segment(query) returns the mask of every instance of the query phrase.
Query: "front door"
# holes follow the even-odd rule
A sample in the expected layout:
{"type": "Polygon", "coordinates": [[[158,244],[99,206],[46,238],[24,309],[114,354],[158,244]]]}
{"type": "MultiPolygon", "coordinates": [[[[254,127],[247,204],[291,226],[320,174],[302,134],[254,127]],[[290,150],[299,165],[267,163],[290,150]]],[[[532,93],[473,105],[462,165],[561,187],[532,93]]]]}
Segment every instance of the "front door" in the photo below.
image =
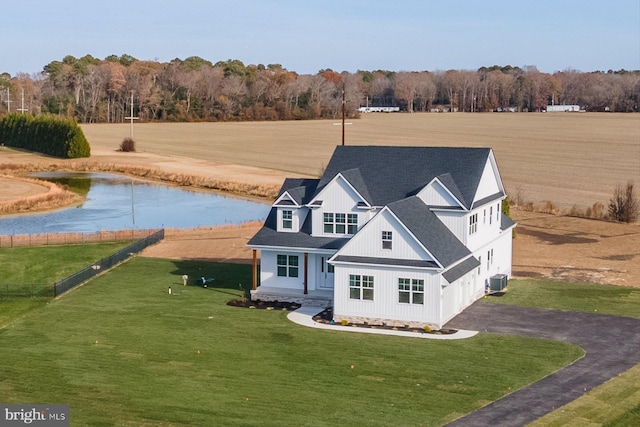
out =
{"type": "Polygon", "coordinates": [[[319,265],[318,272],[319,270],[318,284],[319,289],[333,289],[334,285],[334,266],[327,262],[329,257],[323,256],[318,257],[319,261],[319,265]]]}

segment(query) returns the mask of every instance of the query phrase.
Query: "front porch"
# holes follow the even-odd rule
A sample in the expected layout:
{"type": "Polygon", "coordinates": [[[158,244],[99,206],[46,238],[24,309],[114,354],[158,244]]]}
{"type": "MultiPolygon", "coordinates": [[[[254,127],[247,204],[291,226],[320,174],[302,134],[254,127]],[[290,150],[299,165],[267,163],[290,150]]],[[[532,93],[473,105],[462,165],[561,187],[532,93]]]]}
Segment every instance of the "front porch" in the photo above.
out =
{"type": "Polygon", "coordinates": [[[319,290],[309,291],[305,294],[303,289],[292,289],[263,286],[259,286],[255,289],[250,291],[251,296],[251,300],[292,302],[304,305],[324,308],[333,307],[333,289],[323,290],[319,290]]]}

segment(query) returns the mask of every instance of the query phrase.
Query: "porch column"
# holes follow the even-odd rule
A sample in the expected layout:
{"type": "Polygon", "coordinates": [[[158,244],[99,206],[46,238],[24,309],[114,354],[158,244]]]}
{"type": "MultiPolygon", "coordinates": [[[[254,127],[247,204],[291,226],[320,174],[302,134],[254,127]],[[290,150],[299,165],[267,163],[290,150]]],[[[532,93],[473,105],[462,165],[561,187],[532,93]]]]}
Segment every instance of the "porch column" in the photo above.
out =
{"type": "Polygon", "coordinates": [[[254,249],[252,252],[253,253],[252,268],[252,290],[256,290],[257,288],[257,250],[254,249]]]}
{"type": "Polygon", "coordinates": [[[308,253],[304,252],[304,277],[303,281],[304,285],[304,294],[307,295],[308,293],[308,253]]]}

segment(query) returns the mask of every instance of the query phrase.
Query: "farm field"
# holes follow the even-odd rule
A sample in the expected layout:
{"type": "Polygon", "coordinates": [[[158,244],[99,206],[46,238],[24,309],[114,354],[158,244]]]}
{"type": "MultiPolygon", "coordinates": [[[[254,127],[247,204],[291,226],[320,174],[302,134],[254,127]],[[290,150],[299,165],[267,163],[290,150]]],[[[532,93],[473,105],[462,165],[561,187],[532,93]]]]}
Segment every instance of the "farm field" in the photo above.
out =
{"type": "MultiPolygon", "coordinates": [[[[640,114],[552,114],[457,114],[368,114],[346,127],[347,143],[378,144],[488,145],[494,148],[506,188],[513,196],[539,203],[549,199],[564,211],[576,204],[583,209],[598,201],[606,206],[615,185],[633,179],[640,186],[640,114]]],[[[11,167],[36,163],[62,165],[81,162],[149,167],[176,174],[188,174],[249,184],[259,183],[277,190],[287,176],[317,176],[341,137],[339,121],[307,121],[301,122],[183,123],[134,124],[138,153],[124,153],[116,151],[122,139],[130,134],[129,124],[82,125],[92,147],[91,159],[66,161],[7,149],[0,149],[0,172],[11,173],[11,167]]],[[[640,226],[621,224],[513,210],[512,215],[519,224],[514,245],[514,274],[519,277],[640,286],[640,226]]],[[[219,240],[208,231],[192,230],[181,237],[169,238],[153,251],[160,257],[184,257],[242,261],[251,258],[244,245],[257,229],[224,230],[229,236],[219,240]],[[233,238],[232,252],[225,246],[233,238]]],[[[23,197],[24,189],[5,178],[0,194],[3,200],[23,197]]]]}
{"type": "MultiPolygon", "coordinates": [[[[558,113],[501,113],[474,114],[454,113],[379,114],[373,113],[351,121],[346,127],[346,145],[480,146],[493,148],[506,188],[512,199],[519,193],[525,199],[537,204],[549,200],[561,209],[569,209],[575,205],[583,210],[596,202],[607,203],[616,184],[631,180],[640,184],[640,114],[558,113]]],[[[215,173],[216,167],[235,165],[241,169],[231,169],[228,173],[243,172],[257,181],[280,183],[283,176],[317,176],[326,164],[335,146],[342,142],[340,120],[330,121],[314,121],[217,123],[170,123],[134,124],[134,135],[139,153],[114,153],[122,139],[130,134],[129,124],[97,124],[81,125],[91,145],[93,158],[115,158],[129,162],[148,161],[142,154],[166,157],[156,160],[159,167],[169,167],[180,158],[196,159],[186,168],[195,173],[215,173]]]]}

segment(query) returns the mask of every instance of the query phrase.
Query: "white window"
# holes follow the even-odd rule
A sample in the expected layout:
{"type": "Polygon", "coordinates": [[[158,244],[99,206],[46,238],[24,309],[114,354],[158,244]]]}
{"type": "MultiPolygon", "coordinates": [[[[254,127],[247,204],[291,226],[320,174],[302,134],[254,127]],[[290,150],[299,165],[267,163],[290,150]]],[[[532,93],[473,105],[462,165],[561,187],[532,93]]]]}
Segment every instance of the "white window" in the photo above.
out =
{"type": "Polygon", "coordinates": [[[285,255],[277,254],[277,275],[281,277],[298,277],[299,272],[298,265],[298,255],[285,255]]]}
{"type": "Polygon", "coordinates": [[[472,215],[469,218],[469,234],[473,234],[477,232],[478,220],[478,215],[477,213],[472,215]]]}
{"type": "Polygon", "coordinates": [[[347,214],[347,233],[350,234],[354,234],[357,232],[358,226],[358,215],[356,214],[347,214]]]}
{"type": "Polygon", "coordinates": [[[501,210],[501,204],[499,203],[497,204],[496,213],[496,222],[499,223],[501,210]]]}
{"type": "Polygon", "coordinates": [[[354,234],[357,232],[358,214],[333,213],[323,213],[323,229],[325,234],[354,234]]]}
{"type": "Polygon", "coordinates": [[[282,228],[285,229],[292,229],[293,225],[292,215],[292,211],[290,210],[283,210],[282,213],[282,228]]]}
{"type": "Polygon", "coordinates": [[[493,206],[491,206],[490,209],[489,220],[489,224],[492,224],[493,212],[493,206]]]}
{"type": "Polygon", "coordinates": [[[382,249],[392,249],[392,231],[382,231],[382,249]]]}
{"type": "Polygon", "coordinates": [[[324,229],[324,233],[334,234],[334,214],[332,213],[324,213],[323,216],[324,229]]]}
{"type": "Polygon", "coordinates": [[[420,279],[399,278],[398,287],[398,297],[399,303],[416,304],[424,304],[424,280],[420,279]]]}
{"type": "Polygon", "coordinates": [[[373,296],[374,280],[373,276],[359,275],[349,275],[350,299],[367,300],[373,300],[373,296]]]}

